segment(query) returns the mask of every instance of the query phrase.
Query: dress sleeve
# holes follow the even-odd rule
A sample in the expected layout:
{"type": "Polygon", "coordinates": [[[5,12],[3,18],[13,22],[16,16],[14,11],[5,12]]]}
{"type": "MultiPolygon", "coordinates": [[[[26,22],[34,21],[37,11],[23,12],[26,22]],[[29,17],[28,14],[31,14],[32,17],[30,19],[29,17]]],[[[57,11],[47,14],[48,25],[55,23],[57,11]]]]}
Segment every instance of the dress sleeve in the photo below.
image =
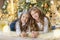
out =
{"type": "Polygon", "coordinates": [[[42,32],[47,33],[48,31],[48,20],[45,16],[44,21],[44,31],[42,32]]]}
{"type": "Polygon", "coordinates": [[[17,21],[15,27],[16,25],[16,34],[19,35],[21,34],[20,28],[19,21],[17,21]]]}

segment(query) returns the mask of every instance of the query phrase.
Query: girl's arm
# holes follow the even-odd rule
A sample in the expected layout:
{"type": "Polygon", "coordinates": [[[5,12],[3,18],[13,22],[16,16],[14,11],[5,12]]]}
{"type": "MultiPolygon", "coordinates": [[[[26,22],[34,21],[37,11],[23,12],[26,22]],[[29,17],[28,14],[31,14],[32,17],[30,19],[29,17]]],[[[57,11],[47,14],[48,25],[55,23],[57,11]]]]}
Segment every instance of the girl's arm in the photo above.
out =
{"type": "Polygon", "coordinates": [[[44,19],[44,30],[43,31],[39,31],[39,33],[47,33],[48,31],[48,20],[45,16],[44,19]]]}
{"type": "Polygon", "coordinates": [[[16,25],[16,34],[19,36],[21,33],[20,28],[19,21],[17,21],[15,27],[16,25]]]}
{"type": "Polygon", "coordinates": [[[45,16],[44,21],[44,31],[42,32],[47,33],[48,31],[48,20],[45,16]]]}

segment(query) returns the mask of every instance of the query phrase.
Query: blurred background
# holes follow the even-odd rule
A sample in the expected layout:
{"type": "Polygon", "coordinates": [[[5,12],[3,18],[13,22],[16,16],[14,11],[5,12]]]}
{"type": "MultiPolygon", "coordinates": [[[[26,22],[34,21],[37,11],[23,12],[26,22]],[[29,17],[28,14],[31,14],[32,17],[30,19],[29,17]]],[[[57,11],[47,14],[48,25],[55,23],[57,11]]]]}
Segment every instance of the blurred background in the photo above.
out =
{"type": "Polygon", "coordinates": [[[9,27],[12,22],[14,22],[18,17],[19,19],[19,17],[22,12],[22,11],[26,10],[30,10],[28,9],[32,7],[35,6],[42,10],[43,13],[44,11],[44,13],[49,19],[51,23],[52,30],[56,30],[57,27],[59,30],[60,26],[60,0],[0,0],[0,31],[4,31],[2,32],[9,30],[11,29],[6,28],[4,27],[9,27]],[[7,29],[8,30],[6,30],[6,29],[7,29]]]}
{"type": "Polygon", "coordinates": [[[34,6],[36,6],[40,8],[45,14],[49,19],[51,23],[51,26],[59,27],[60,25],[60,0],[0,0],[0,29],[1,31],[6,23],[8,25],[9,24],[18,18],[19,18],[20,15],[22,11],[26,10],[30,10],[28,9],[34,6]]]}

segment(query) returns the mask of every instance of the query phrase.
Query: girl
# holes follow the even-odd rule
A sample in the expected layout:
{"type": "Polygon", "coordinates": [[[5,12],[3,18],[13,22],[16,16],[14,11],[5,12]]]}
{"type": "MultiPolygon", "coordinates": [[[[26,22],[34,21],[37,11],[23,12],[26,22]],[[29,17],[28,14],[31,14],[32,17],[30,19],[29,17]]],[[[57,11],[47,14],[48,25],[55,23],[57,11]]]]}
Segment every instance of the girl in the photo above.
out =
{"type": "Polygon", "coordinates": [[[26,13],[22,13],[20,17],[19,21],[17,21],[16,26],[16,32],[18,36],[25,37],[27,36],[27,32],[29,32],[29,23],[30,17],[29,19],[29,15],[26,11],[26,13]]]}
{"type": "MultiPolygon", "coordinates": [[[[44,33],[48,32],[49,28],[49,22],[48,18],[44,15],[45,14],[41,12],[37,7],[34,7],[30,9],[29,12],[31,19],[30,21],[31,31],[39,31],[40,33],[44,33]]],[[[34,35],[34,34],[33,33],[33,35],[34,35]]]]}

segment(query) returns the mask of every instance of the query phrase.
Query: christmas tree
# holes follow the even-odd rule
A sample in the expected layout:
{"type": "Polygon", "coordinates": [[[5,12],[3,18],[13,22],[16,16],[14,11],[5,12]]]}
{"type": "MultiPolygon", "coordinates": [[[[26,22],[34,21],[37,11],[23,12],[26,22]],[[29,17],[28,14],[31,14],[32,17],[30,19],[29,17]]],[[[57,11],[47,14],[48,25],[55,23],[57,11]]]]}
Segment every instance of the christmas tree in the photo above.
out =
{"type": "Polygon", "coordinates": [[[20,0],[19,3],[19,11],[21,12],[25,9],[30,10],[28,9],[34,6],[39,7],[44,13],[48,13],[46,12],[49,11],[50,5],[50,1],[48,0],[21,0],[23,1],[20,0]]]}

